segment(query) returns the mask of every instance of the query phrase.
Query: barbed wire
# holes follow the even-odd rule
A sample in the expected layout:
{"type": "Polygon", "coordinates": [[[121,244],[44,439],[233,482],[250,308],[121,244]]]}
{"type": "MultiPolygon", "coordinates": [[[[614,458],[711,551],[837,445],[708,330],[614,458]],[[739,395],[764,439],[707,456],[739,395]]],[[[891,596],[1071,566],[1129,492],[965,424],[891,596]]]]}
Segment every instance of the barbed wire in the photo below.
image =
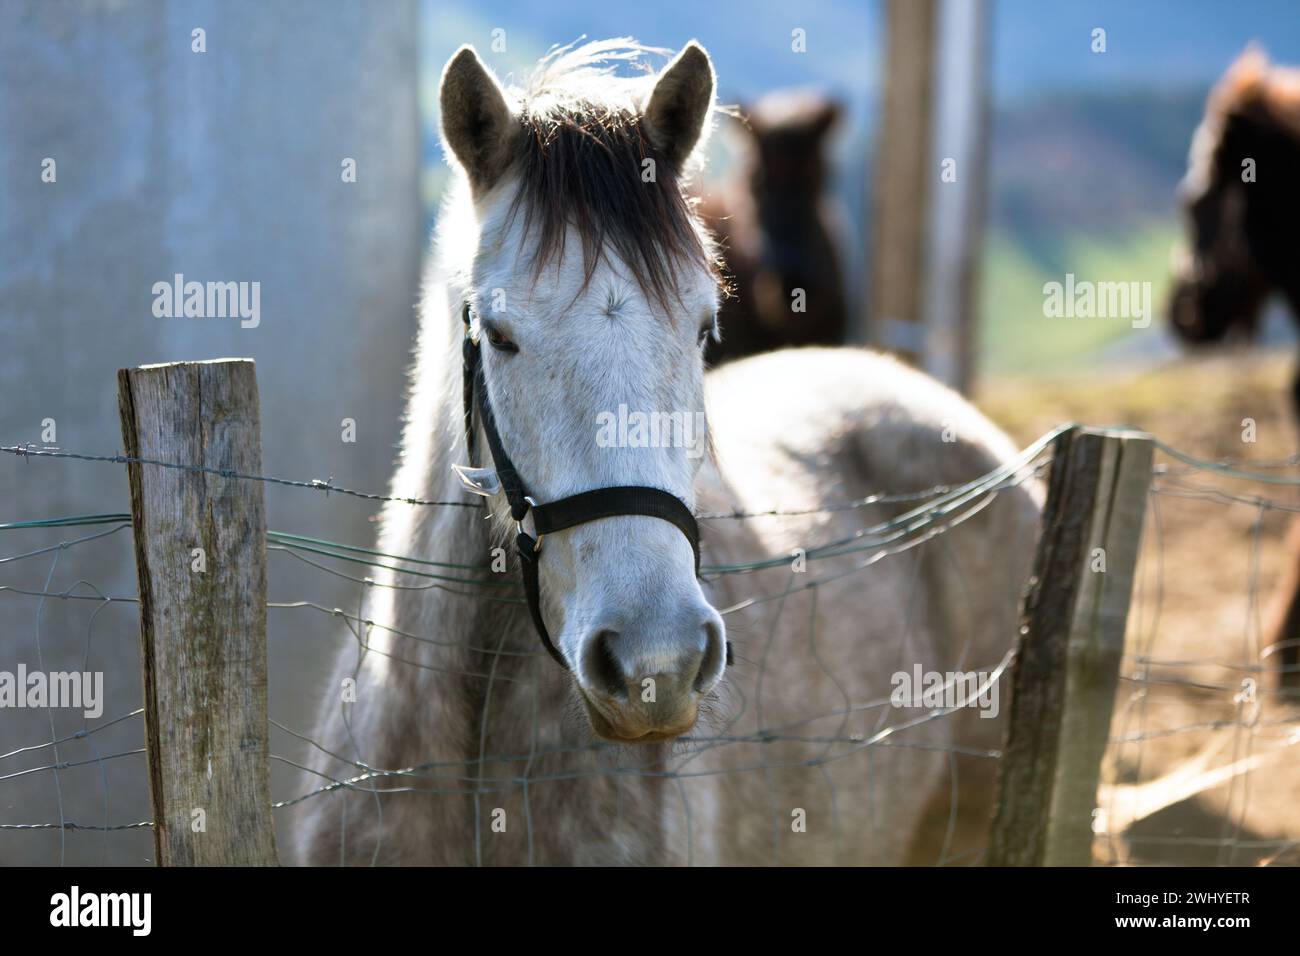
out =
{"type": "Polygon", "coordinates": [[[331,479],[318,479],[300,480],[248,474],[229,469],[221,469],[118,454],[104,455],[68,452],[48,447],[38,447],[30,443],[26,445],[0,446],[0,451],[26,458],[48,458],[119,464],[141,464],[199,474],[208,474],[227,479],[242,480],[335,493],[367,500],[400,502],[420,506],[480,508],[479,503],[462,501],[427,500],[415,497],[395,496],[364,492],[333,484],[331,479]]]}
{"type": "MultiPolygon", "coordinates": [[[[940,502],[859,530],[848,536],[800,549],[809,561],[843,556],[865,550],[872,550],[929,526],[982,498],[1040,476],[1048,463],[1040,462],[1022,468],[1009,476],[999,472],[996,484],[983,480],[954,488],[945,485],[935,490],[940,502]]],[[[485,565],[435,561],[312,537],[268,530],[267,540],[275,550],[316,554],[342,561],[438,581],[489,587],[513,587],[513,582],[490,577],[460,578],[391,565],[355,556],[383,557],[406,564],[464,570],[482,570],[485,565]]],[[[0,531],[7,530],[106,524],[124,521],[114,531],[129,524],[130,515],[103,514],[66,517],[0,524],[0,531]]],[[[781,555],[748,562],[722,565],[701,565],[703,577],[763,570],[788,564],[791,556],[781,555]]],[[[400,587],[389,583],[356,578],[379,587],[400,587]]],[[[453,592],[468,596],[481,596],[472,592],[453,592]]],[[[888,496],[871,496],[878,500],[888,496]]]]}
{"type": "Polygon", "coordinates": [[[1225,458],[1214,461],[1201,459],[1179,450],[1162,441],[1155,439],[1154,444],[1163,453],[1196,470],[1213,473],[1224,477],[1268,484],[1293,485],[1300,485],[1300,476],[1276,475],[1260,471],[1245,471],[1235,466],[1239,464],[1249,464],[1254,468],[1278,468],[1293,467],[1300,463],[1300,456],[1293,456],[1288,459],[1255,461],[1244,459],[1225,458]]]}
{"type": "MultiPolygon", "coordinates": [[[[668,768],[628,757],[627,749],[601,742],[569,747],[537,741],[527,752],[458,754],[404,768],[377,768],[274,720],[276,731],[351,768],[351,773],[329,774],[285,754],[271,753],[272,762],[322,780],[316,787],[273,801],[274,810],[286,811],[322,796],[348,790],[373,801],[403,793],[468,795],[479,798],[521,792],[546,784],[600,777],[662,779],[677,787],[687,813],[687,859],[695,853],[692,817],[682,784],[697,777],[804,769],[826,775],[828,767],[871,748],[898,748],[997,761],[998,750],[907,738],[906,733],[948,716],[955,710],[940,708],[891,724],[882,719],[871,733],[848,732],[847,714],[890,713],[889,699],[856,701],[844,696],[841,706],[794,721],[733,733],[738,714],[720,732],[680,737],[668,768]],[[767,745],[797,748],[791,756],[691,768],[705,752],[767,745]],[[539,769],[539,760],[594,759],[594,765],[539,769]],[[516,772],[485,776],[485,767],[516,767],[516,772]],[[804,730],[838,719],[839,731],[804,730]]],[[[1254,714],[1231,698],[1241,693],[1241,682],[1192,674],[1198,668],[1251,676],[1294,674],[1297,665],[1273,664],[1267,658],[1286,644],[1247,643],[1240,658],[1154,653],[1163,600],[1163,565],[1151,589],[1136,598],[1107,761],[1129,760],[1128,774],[1142,780],[1144,747],[1193,735],[1230,735],[1233,761],[1251,760],[1253,740],[1291,741],[1300,716],[1290,712],[1254,714]],[[1226,701],[1232,713],[1189,720],[1177,715],[1195,698],[1226,701]],[[1156,721],[1151,706],[1169,707],[1174,716],[1156,721]]],[[[882,560],[936,540],[991,505],[1001,492],[1039,478],[1050,463],[1042,455],[1058,428],[996,471],[963,485],[941,485],[918,491],[869,495],[820,507],[701,513],[700,519],[734,520],[855,511],[877,506],[913,504],[908,511],[803,549],[809,562],[851,558],[849,565],[721,610],[728,615],[773,601],[772,628],[791,596],[850,576],[882,560]]],[[[362,589],[418,590],[433,588],[468,599],[517,604],[512,581],[483,574],[484,564],[441,562],[299,534],[267,531],[267,548],[362,589]],[[383,580],[350,574],[323,562],[370,567],[395,577],[383,580]],[[424,583],[399,583],[403,575],[424,583]]],[[[1247,588],[1249,621],[1258,619],[1260,527],[1266,512],[1294,514],[1300,506],[1191,481],[1194,474],[1277,485],[1300,485],[1300,478],[1267,472],[1300,466],[1300,455],[1278,460],[1200,460],[1156,442],[1178,465],[1156,464],[1151,499],[1198,500],[1258,509],[1247,588]]],[[[61,747],[91,746],[95,734],[143,715],[138,707],[72,733],[50,734],[50,740],[0,753],[0,763],[50,750],[55,758],[34,766],[0,771],[0,784],[49,776],[59,789],[58,822],[0,823],[0,831],[110,834],[151,829],[153,821],[78,823],[64,813],[60,775],[117,761],[145,754],[142,746],[71,759],[58,753],[61,747]]],[[[53,584],[58,555],[131,527],[129,513],[105,513],[0,523],[0,532],[102,527],[93,533],[1,558],[0,567],[47,556],[53,561],[43,587],[0,584],[1,591],[45,601],[55,599],[94,603],[94,614],[114,603],[133,604],[137,598],[105,594],[83,579],[65,587],[53,584]]],[[[375,630],[418,644],[464,647],[491,658],[493,667],[480,672],[455,667],[454,674],[529,687],[532,682],[495,671],[497,658],[542,658],[541,651],[469,646],[460,640],[375,621],[360,608],[354,613],[308,600],[267,602],[270,609],[314,612],[344,622],[363,655],[375,653],[403,666],[439,669],[375,645],[368,637],[375,630]]],[[[1228,785],[1224,835],[1175,838],[1125,831],[1120,853],[1110,832],[1098,831],[1116,864],[1139,846],[1204,846],[1219,849],[1221,862],[1239,851],[1268,850],[1275,860],[1300,845],[1300,839],[1261,839],[1248,832],[1249,789],[1234,777],[1228,785]]],[[[369,494],[324,482],[270,478],[122,456],[90,456],[29,446],[7,446],[0,449],[20,456],[150,465],[416,505],[482,508],[481,502],[452,502],[369,494]]],[[[786,566],[788,554],[701,567],[705,580],[786,566]]],[[[1259,707],[1284,706],[1298,695],[1291,688],[1259,686],[1253,692],[1259,707]]],[[[1147,520],[1157,530],[1146,538],[1158,559],[1163,555],[1159,508],[1153,504],[1147,520]]],[[[940,862],[978,861],[979,849],[950,855],[947,837],[940,862]]],[[[770,638],[750,665],[764,671],[771,648],[770,638]]],[[[954,816],[958,783],[954,763],[951,775],[954,816]]],[[[998,682],[1010,660],[1008,655],[994,670],[998,682]]],[[[533,853],[532,817],[527,820],[530,861],[533,853]]],[[[809,628],[810,652],[816,657],[816,630],[809,628]]],[[[825,776],[834,815],[835,783],[825,776]]],[[[773,854],[780,859],[780,834],[776,834],[773,854]]]]}
{"type": "MultiPolygon", "coordinates": [[[[0,446],[0,451],[24,458],[46,458],[120,464],[141,464],[199,474],[211,474],[227,479],[253,481],[289,487],[336,493],[367,500],[403,503],[416,506],[442,507],[483,508],[483,500],[477,497],[471,501],[453,501],[365,492],[333,484],[333,479],[291,479],[242,473],[236,471],[118,454],[108,455],[72,452],[53,447],[28,444],[0,446]]],[[[750,511],[701,512],[696,517],[702,520],[734,520],[762,517],[803,516],[858,510],[875,505],[912,502],[945,495],[957,490],[946,484],[917,491],[873,494],[842,502],[828,504],[813,508],[773,508],[750,511]]],[[[65,518],[43,519],[33,522],[15,522],[1,527],[59,527],[58,522],[79,520],[77,515],[65,518]]],[[[1038,453],[1066,426],[1062,426],[1042,438],[1022,454],[1038,453]]],[[[120,517],[116,515],[79,516],[107,520],[120,517]]],[[[130,522],[130,514],[121,514],[121,518],[130,522]]]]}

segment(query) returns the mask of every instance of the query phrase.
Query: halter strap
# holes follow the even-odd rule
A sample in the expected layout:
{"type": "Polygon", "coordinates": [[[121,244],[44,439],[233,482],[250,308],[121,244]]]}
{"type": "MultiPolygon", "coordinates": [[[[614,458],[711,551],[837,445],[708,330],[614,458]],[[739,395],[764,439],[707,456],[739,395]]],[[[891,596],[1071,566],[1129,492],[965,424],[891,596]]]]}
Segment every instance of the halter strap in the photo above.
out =
{"type": "MultiPolygon", "coordinates": [[[[516,545],[520,561],[522,582],[531,618],[545,649],[566,670],[569,666],[552,641],[542,616],[538,565],[544,536],[592,521],[619,516],[642,516],[662,519],[677,527],[691,545],[697,577],[700,565],[699,533],[697,522],[688,505],[667,491],[647,486],[621,486],[593,489],[547,503],[538,503],[528,495],[527,488],[503,446],[487,392],[478,340],[471,336],[471,313],[468,301],[461,310],[465,331],[463,346],[463,392],[466,444],[471,463],[475,454],[474,407],[476,399],[495,470],[517,526],[516,545]],[[522,520],[531,512],[538,537],[534,538],[522,529],[522,520]]],[[[727,664],[732,662],[731,644],[727,643],[727,664]]]]}
{"type": "Polygon", "coordinates": [[[698,576],[700,560],[698,526],[689,508],[677,497],[657,489],[643,486],[618,486],[589,490],[551,503],[532,506],[531,512],[539,537],[591,521],[614,516],[642,516],[658,518],[669,522],[679,529],[691,545],[694,554],[695,570],[698,576]]]}

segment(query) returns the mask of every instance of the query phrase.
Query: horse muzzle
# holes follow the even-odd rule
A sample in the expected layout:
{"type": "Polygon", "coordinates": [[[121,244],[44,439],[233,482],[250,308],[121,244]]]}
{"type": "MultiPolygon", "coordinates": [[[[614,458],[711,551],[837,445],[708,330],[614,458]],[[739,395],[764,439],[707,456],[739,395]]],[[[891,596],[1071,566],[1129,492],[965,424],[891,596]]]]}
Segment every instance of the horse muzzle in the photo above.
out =
{"type": "Polygon", "coordinates": [[[624,707],[606,701],[599,704],[584,691],[582,697],[592,728],[599,737],[616,743],[647,743],[668,740],[688,732],[694,727],[698,713],[698,704],[694,700],[670,713],[652,708],[624,707]]]}
{"type": "Polygon", "coordinates": [[[1195,279],[1176,278],[1171,288],[1167,306],[1170,325],[1180,341],[1189,346],[1198,347],[1217,343],[1230,338],[1249,339],[1255,335],[1261,296],[1255,289],[1243,281],[1222,281],[1215,285],[1208,285],[1195,279]]]}
{"type": "Polygon", "coordinates": [[[1168,303],[1168,314],[1171,327],[1184,343],[1197,345],[1217,341],[1226,331],[1226,326],[1219,328],[1208,323],[1200,304],[1198,290],[1193,280],[1180,278],[1175,280],[1171,288],[1168,303]]]}
{"type": "Polygon", "coordinates": [[[674,639],[660,641],[647,634],[598,627],[583,639],[575,676],[591,725],[599,737],[618,742],[646,742],[669,739],[690,731],[697,719],[700,701],[711,692],[725,671],[727,651],[722,621],[716,611],[706,605],[682,616],[694,618],[693,626],[676,628],[674,639]]]}

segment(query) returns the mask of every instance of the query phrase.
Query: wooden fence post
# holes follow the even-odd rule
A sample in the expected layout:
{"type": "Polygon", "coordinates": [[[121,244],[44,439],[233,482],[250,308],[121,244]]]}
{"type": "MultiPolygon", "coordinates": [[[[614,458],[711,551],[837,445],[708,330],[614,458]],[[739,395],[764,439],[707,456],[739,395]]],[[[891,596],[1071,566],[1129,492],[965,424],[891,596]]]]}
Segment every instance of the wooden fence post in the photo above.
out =
{"type": "MultiPolygon", "coordinates": [[[[269,787],[267,701],[265,515],[262,484],[207,471],[134,463],[128,465],[139,590],[147,757],[158,865],[273,865],[277,863],[269,787]]],[[[146,366],[118,371],[119,404],[126,456],[249,475],[261,474],[260,415],[254,363],[246,358],[146,366]]]]}
{"type": "Polygon", "coordinates": [[[1055,439],[1048,496],[1032,573],[1023,602],[1012,679],[1010,720],[999,772],[999,793],[987,860],[989,865],[1087,865],[1091,862],[1092,824],[1102,756],[1107,743],[1153,457],[1153,440],[1142,433],[1074,427],[1055,439]]]}
{"type": "Polygon", "coordinates": [[[872,227],[866,319],[869,341],[915,364],[922,364],[925,342],[923,289],[926,254],[925,226],[929,211],[930,179],[939,172],[930,168],[934,39],[939,0],[889,0],[884,4],[886,40],[882,112],[877,136],[875,182],[872,188],[872,227]]]}
{"type": "Polygon", "coordinates": [[[882,109],[875,150],[874,183],[868,185],[872,203],[868,269],[870,277],[862,325],[870,343],[894,352],[960,392],[969,392],[973,374],[977,260],[981,234],[982,198],[986,190],[986,118],[988,91],[988,3],[983,0],[886,0],[882,109]]]}

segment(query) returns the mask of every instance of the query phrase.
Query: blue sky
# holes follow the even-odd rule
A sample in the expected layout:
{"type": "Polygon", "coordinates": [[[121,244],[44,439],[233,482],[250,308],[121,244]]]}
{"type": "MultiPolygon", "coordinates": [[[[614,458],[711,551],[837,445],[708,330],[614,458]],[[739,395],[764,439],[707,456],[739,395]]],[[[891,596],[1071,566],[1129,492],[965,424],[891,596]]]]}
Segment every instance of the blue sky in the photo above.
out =
{"type": "MultiPolygon", "coordinates": [[[[584,34],[592,38],[630,34],[645,43],[675,48],[693,37],[702,41],[716,60],[725,101],[742,99],[776,86],[814,85],[836,92],[863,108],[873,101],[879,81],[881,22],[878,0],[760,0],[756,2],[684,0],[661,0],[645,4],[591,0],[563,3],[519,2],[515,0],[423,0],[425,49],[434,75],[456,46],[469,41],[504,74],[532,63],[552,44],[568,42],[584,34]],[[789,36],[795,27],[807,31],[807,53],[792,53],[789,36]],[[506,30],[507,53],[490,53],[491,30],[506,30]]],[[[995,100],[1003,102],[1044,92],[1133,88],[1208,86],[1250,40],[1260,40],[1277,60],[1300,63],[1300,2],[1283,0],[992,0],[992,77],[995,100]],[[1107,52],[1095,55],[1090,48],[1092,29],[1107,30],[1107,52]]]]}

